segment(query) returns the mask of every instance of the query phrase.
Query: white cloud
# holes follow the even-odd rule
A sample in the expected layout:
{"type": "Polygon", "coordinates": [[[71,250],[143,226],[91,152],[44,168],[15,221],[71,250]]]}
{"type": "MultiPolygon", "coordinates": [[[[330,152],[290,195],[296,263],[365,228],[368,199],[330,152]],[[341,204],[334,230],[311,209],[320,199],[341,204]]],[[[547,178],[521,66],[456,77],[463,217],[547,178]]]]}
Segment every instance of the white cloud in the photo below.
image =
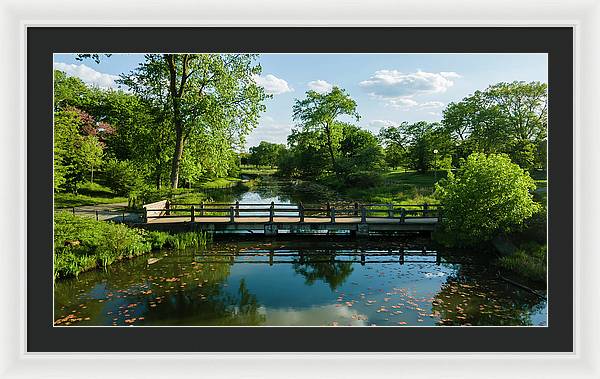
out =
{"type": "Polygon", "coordinates": [[[462,76],[454,72],[441,72],[437,73],[427,72],[419,70],[413,73],[403,73],[397,70],[378,70],[368,79],[360,82],[359,85],[361,87],[374,98],[384,101],[387,105],[404,110],[413,109],[429,109],[443,107],[444,104],[438,101],[428,101],[421,104],[413,98],[420,95],[443,93],[455,84],[453,80],[462,76]]]}
{"type": "Polygon", "coordinates": [[[376,134],[383,128],[386,127],[394,126],[398,125],[398,123],[390,120],[383,120],[378,119],[370,121],[367,125],[367,129],[371,131],[376,134]]]}
{"type": "Polygon", "coordinates": [[[262,141],[267,141],[273,143],[287,144],[287,136],[291,133],[292,127],[292,123],[278,122],[269,116],[263,116],[259,122],[259,125],[248,135],[246,145],[247,149],[252,146],[257,146],[262,141]]]}
{"type": "Polygon", "coordinates": [[[276,95],[293,91],[293,89],[289,86],[288,82],[271,74],[268,74],[264,76],[257,75],[253,75],[253,78],[256,84],[264,88],[266,93],[276,95]]]}
{"type": "Polygon", "coordinates": [[[437,101],[430,101],[426,102],[418,104],[418,108],[421,109],[435,109],[444,107],[445,104],[443,102],[437,101]]]}
{"type": "Polygon", "coordinates": [[[324,80],[317,80],[307,83],[309,89],[313,90],[321,94],[330,92],[333,88],[333,84],[330,83],[324,80]]]}
{"type": "Polygon", "coordinates": [[[377,96],[389,98],[402,97],[408,97],[421,94],[443,93],[455,83],[451,79],[456,78],[458,74],[446,72],[440,73],[432,73],[423,71],[419,71],[412,73],[405,73],[395,70],[380,70],[375,72],[372,77],[358,84],[371,94],[377,96]]]}
{"type": "Polygon", "coordinates": [[[119,76],[99,72],[90,67],[89,67],[84,64],[68,64],[60,62],[54,62],[54,68],[56,69],[65,72],[68,76],[77,77],[87,84],[104,88],[117,88],[118,86],[115,82],[115,80],[119,79],[119,76]]]}
{"type": "Polygon", "coordinates": [[[461,78],[462,76],[455,72],[440,72],[439,74],[447,78],[461,78]]]}

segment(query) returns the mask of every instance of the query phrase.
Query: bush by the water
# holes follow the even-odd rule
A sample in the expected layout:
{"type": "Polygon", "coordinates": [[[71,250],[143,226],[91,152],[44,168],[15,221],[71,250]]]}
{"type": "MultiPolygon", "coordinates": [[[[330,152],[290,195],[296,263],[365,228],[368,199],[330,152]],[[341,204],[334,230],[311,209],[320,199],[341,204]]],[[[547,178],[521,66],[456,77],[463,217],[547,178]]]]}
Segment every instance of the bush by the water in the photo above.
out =
{"type": "Polygon", "coordinates": [[[533,179],[521,168],[516,164],[512,163],[508,156],[501,154],[491,154],[473,153],[455,175],[450,173],[436,185],[436,195],[444,207],[444,229],[453,237],[455,244],[467,246],[490,240],[499,234],[510,233],[521,229],[525,222],[541,209],[540,204],[534,201],[532,193],[536,188],[533,179]]]}
{"type": "Polygon", "coordinates": [[[531,280],[541,282],[546,281],[547,267],[547,246],[531,242],[532,243],[523,244],[514,254],[500,258],[498,264],[503,268],[511,271],[531,280]]]}
{"type": "Polygon", "coordinates": [[[178,249],[205,247],[212,240],[207,232],[192,232],[172,234],[129,227],[125,225],[95,220],[90,218],[75,216],[68,212],[57,212],[54,219],[54,279],[77,276],[82,272],[99,267],[105,267],[116,261],[135,257],[163,247],[170,247],[178,249]]]}

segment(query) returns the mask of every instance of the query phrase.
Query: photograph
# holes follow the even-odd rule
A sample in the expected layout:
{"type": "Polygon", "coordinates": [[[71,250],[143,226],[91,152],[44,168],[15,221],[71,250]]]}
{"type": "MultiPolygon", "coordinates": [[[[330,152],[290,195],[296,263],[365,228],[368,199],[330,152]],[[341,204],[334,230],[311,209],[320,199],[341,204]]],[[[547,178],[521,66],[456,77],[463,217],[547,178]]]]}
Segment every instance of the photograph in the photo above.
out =
{"type": "Polygon", "coordinates": [[[473,53],[158,52],[130,53],[100,51],[83,53],[53,53],[53,84],[52,102],[53,159],[53,271],[47,281],[53,285],[53,328],[92,327],[396,327],[501,327],[548,328],[548,92],[548,54],[539,52],[473,53]]]}

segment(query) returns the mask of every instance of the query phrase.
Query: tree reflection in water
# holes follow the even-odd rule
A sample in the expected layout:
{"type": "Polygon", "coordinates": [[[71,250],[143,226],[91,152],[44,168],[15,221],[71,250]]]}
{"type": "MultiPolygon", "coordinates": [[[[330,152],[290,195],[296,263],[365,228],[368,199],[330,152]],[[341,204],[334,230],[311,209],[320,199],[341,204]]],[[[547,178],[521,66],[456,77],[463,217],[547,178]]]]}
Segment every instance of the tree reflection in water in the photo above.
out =
{"type": "Polygon", "coordinates": [[[335,290],[346,281],[353,271],[352,262],[332,262],[336,255],[332,252],[329,254],[317,254],[295,259],[293,265],[295,272],[300,275],[304,276],[306,285],[313,285],[317,280],[321,280],[328,284],[331,290],[335,290]]]}

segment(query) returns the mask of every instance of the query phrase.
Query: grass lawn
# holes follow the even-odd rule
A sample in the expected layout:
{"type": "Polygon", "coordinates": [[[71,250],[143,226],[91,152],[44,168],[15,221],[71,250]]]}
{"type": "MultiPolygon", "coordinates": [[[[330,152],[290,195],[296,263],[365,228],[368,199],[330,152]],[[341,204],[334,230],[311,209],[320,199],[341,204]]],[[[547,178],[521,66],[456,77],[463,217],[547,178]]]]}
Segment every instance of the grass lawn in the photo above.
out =
{"type": "Polygon", "coordinates": [[[257,168],[253,166],[248,166],[241,169],[240,175],[249,175],[253,176],[264,175],[273,175],[277,172],[277,168],[273,168],[266,166],[261,166],[257,168]]]}
{"type": "MultiPolygon", "coordinates": [[[[405,204],[424,204],[422,203],[435,204],[440,202],[433,197],[435,181],[447,176],[444,171],[421,173],[413,171],[395,170],[382,173],[382,180],[374,186],[368,187],[343,187],[335,186],[340,193],[345,197],[359,202],[405,204]]],[[[336,183],[337,179],[333,178],[328,178],[324,184],[331,181],[330,185],[336,183]]]]}
{"type": "Polygon", "coordinates": [[[85,183],[78,189],[78,194],[68,193],[54,193],[54,207],[56,208],[75,207],[89,205],[105,204],[127,202],[127,197],[117,195],[108,188],[96,183],[85,183]]]}
{"type": "Polygon", "coordinates": [[[242,180],[240,178],[230,177],[223,178],[218,178],[195,185],[194,187],[198,189],[213,189],[226,188],[238,185],[236,184],[242,180]]]}

